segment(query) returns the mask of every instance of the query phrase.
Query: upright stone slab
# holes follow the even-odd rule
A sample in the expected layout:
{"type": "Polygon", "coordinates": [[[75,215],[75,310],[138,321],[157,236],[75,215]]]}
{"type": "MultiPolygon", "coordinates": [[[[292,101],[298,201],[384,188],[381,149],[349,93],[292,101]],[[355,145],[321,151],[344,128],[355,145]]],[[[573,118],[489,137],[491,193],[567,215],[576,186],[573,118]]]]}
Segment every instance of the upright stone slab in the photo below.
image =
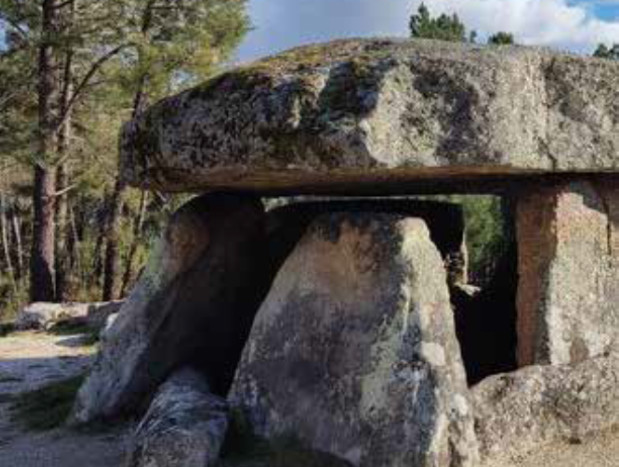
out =
{"type": "Polygon", "coordinates": [[[138,410],[170,373],[179,366],[190,365],[204,373],[208,378],[214,393],[225,396],[231,382],[254,316],[268,289],[269,276],[263,273],[265,260],[263,252],[265,241],[264,214],[260,200],[235,196],[211,195],[193,199],[173,216],[161,240],[152,253],[141,280],[123,306],[112,326],[103,335],[102,347],[92,370],[79,392],[73,414],[73,422],[88,422],[94,419],[114,417],[138,410]]]}
{"type": "Polygon", "coordinates": [[[619,348],[619,184],[582,182],[551,186],[532,190],[520,198],[517,211],[517,230],[519,250],[518,332],[518,358],[520,366],[538,363],[562,364],[578,362],[619,348]]]}
{"type": "Polygon", "coordinates": [[[268,223],[269,237],[274,245],[274,258],[280,258],[282,254],[277,251],[290,249],[289,245],[299,239],[313,220],[320,215],[334,212],[365,213],[395,213],[410,217],[417,217],[425,222],[429,230],[431,240],[439,250],[448,273],[448,281],[450,285],[468,282],[468,253],[466,245],[464,212],[462,206],[456,203],[422,200],[413,198],[345,199],[332,198],[310,201],[287,198],[275,201],[281,204],[268,212],[268,223]]]}
{"type": "Polygon", "coordinates": [[[393,214],[359,213],[332,213],[316,217],[280,270],[269,294],[259,311],[243,355],[231,393],[232,400],[248,408],[257,433],[267,437],[292,436],[310,448],[339,456],[357,466],[368,467],[476,465],[477,453],[464,370],[456,337],[445,272],[439,252],[431,241],[427,227],[420,219],[393,214]]]}

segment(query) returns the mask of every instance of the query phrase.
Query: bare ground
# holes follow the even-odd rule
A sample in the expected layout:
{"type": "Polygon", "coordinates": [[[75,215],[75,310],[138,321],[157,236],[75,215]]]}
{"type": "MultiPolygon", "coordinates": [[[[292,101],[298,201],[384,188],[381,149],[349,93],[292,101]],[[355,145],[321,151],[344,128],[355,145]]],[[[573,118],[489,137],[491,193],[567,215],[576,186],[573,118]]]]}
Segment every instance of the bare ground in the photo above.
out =
{"type": "MultiPolygon", "coordinates": [[[[115,429],[103,432],[79,432],[64,428],[43,432],[31,432],[11,422],[9,413],[11,402],[4,396],[38,388],[47,383],[78,375],[86,371],[91,363],[94,348],[81,345],[79,336],[55,336],[43,333],[18,333],[5,337],[0,337],[0,467],[122,467],[126,449],[126,429],[115,429]]],[[[512,461],[489,461],[483,467],[619,467],[619,432],[604,434],[582,444],[557,443],[512,461]]]]}
{"type": "Polygon", "coordinates": [[[93,433],[85,433],[63,428],[42,432],[31,432],[11,421],[10,414],[11,401],[5,395],[29,391],[48,383],[83,374],[91,364],[94,348],[81,345],[79,336],[56,336],[43,333],[17,333],[0,339],[0,467],[121,467],[125,454],[125,438],[123,431],[118,430],[93,433]]]}
{"type": "Polygon", "coordinates": [[[558,443],[544,447],[520,458],[510,461],[489,461],[482,467],[619,467],[619,432],[612,432],[599,435],[581,444],[558,443]]]}

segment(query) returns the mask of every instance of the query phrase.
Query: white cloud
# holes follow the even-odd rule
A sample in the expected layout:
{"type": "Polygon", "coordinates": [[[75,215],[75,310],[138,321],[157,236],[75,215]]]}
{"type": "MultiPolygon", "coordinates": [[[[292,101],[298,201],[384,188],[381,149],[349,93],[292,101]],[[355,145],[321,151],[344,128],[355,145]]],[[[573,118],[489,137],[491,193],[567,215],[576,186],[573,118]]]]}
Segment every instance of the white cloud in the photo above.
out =
{"type": "Polygon", "coordinates": [[[588,51],[601,42],[619,42],[619,21],[603,21],[595,16],[590,4],[570,4],[565,0],[426,0],[426,3],[434,13],[457,12],[468,26],[486,34],[501,30],[514,33],[518,41],[525,44],[550,46],[578,51],[588,51]]]}
{"type": "MultiPolygon", "coordinates": [[[[256,27],[248,36],[239,53],[240,60],[251,59],[305,43],[323,41],[339,37],[385,35],[402,36],[408,35],[408,18],[422,0],[250,0],[250,11],[256,27]]],[[[481,39],[497,31],[513,32],[518,42],[530,45],[540,45],[588,53],[600,42],[619,43],[619,5],[616,19],[605,21],[595,16],[594,5],[603,3],[607,10],[609,5],[619,4],[619,0],[580,0],[578,4],[571,0],[424,0],[434,14],[457,12],[469,29],[477,30],[481,39]]]]}

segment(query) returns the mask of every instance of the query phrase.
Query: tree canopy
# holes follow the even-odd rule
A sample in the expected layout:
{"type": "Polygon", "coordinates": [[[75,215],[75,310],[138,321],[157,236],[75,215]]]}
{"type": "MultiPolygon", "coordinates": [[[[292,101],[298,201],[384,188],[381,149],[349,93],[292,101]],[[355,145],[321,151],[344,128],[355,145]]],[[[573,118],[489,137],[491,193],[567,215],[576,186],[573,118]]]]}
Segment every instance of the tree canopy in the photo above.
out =
{"type": "MultiPolygon", "coordinates": [[[[10,178],[5,175],[2,193],[8,197],[0,210],[0,228],[9,222],[17,227],[8,230],[0,266],[19,260],[31,264],[30,273],[23,271],[19,280],[30,281],[31,299],[51,301],[66,298],[77,299],[76,294],[99,294],[104,268],[102,264],[123,262],[132,273],[125,272],[125,277],[134,277],[140,268],[139,251],[148,241],[143,235],[149,224],[149,210],[154,215],[172,199],[163,196],[147,199],[140,192],[129,192],[125,197],[117,176],[117,136],[120,125],[151,102],[178,91],[216,72],[231,55],[250,27],[245,0],[35,0],[0,0],[0,30],[4,38],[0,53],[0,168],[12,170],[10,178]],[[10,249],[18,240],[33,247],[15,252],[10,249]],[[64,294],[64,282],[73,282],[78,289],[64,294]],[[30,217],[33,222],[26,222],[22,216],[30,217]]],[[[110,297],[117,297],[116,284],[111,281],[110,297]]],[[[3,277],[0,273],[0,300],[4,297],[3,277]]],[[[119,272],[111,267],[109,274],[119,272]]]]}
{"type": "Polygon", "coordinates": [[[454,42],[467,42],[469,39],[474,40],[475,35],[474,31],[469,37],[465,26],[460,20],[457,14],[448,15],[444,13],[437,17],[432,17],[428,8],[423,2],[419,7],[416,14],[411,15],[409,26],[411,37],[417,38],[433,39],[454,42]]]}
{"type": "Polygon", "coordinates": [[[508,45],[515,44],[514,37],[512,33],[504,32],[498,32],[488,37],[488,44],[495,45],[508,45]]]}
{"type": "Polygon", "coordinates": [[[596,57],[601,58],[615,60],[619,60],[619,43],[609,46],[605,44],[599,44],[593,55],[596,57]]]}

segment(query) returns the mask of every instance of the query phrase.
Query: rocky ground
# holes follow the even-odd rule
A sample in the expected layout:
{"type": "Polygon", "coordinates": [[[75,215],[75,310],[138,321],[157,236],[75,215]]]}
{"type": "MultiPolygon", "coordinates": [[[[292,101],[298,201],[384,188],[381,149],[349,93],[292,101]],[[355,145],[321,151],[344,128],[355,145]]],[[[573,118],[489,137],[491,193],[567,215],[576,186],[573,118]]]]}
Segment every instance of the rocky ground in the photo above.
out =
{"type": "Polygon", "coordinates": [[[102,467],[122,465],[125,453],[125,448],[123,432],[118,430],[101,432],[83,433],[63,428],[46,431],[32,431],[13,420],[12,409],[15,394],[31,391],[54,381],[59,381],[79,375],[85,372],[90,364],[95,347],[84,344],[83,336],[73,335],[56,335],[26,332],[12,334],[6,337],[0,337],[0,466],[23,467],[102,467]]]}
{"type": "MultiPolygon", "coordinates": [[[[81,336],[61,336],[42,333],[16,333],[0,339],[0,466],[25,467],[114,467],[122,465],[126,448],[126,429],[82,432],[61,428],[43,432],[29,430],[12,420],[11,413],[12,400],[10,395],[30,391],[49,383],[82,374],[90,365],[95,347],[83,344],[81,336]]],[[[602,435],[582,444],[559,444],[550,446],[512,462],[489,462],[483,467],[619,467],[619,431],[602,435]]]]}
{"type": "Polygon", "coordinates": [[[486,463],[483,467],[619,467],[619,432],[604,434],[581,444],[574,444],[560,443],[548,446],[514,461],[499,462],[494,460],[486,463]]]}

